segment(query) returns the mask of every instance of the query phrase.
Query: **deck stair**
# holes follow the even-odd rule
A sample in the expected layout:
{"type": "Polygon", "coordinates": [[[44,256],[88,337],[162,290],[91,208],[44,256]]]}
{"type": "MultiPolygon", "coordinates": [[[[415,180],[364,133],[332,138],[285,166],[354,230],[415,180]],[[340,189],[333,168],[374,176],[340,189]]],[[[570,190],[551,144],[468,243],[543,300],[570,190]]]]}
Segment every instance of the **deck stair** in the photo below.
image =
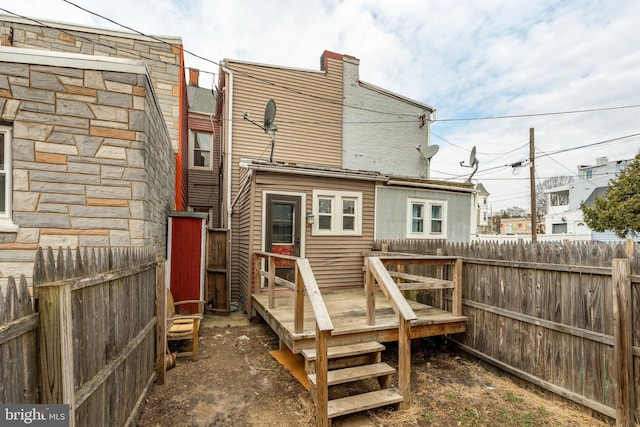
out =
{"type": "MultiPolygon", "coordinates": [[[[371,391],[340,398],[328,400],[328,415],[329,419],[340,416],[384,406],[400,403],[404,398],[394,389],[390,388],[392,375],[396,372],[394,368],[385,363],[381,362],[381,354],[385,347],[377,342],[367,342],[354,344],[328,347],[328,360],[329,370],[327,374],[327,382],[329,387],[373,378],[377,379],[380,386],[379,390],[371,391]]],[[[315,371],[316,353],[315,348],[302,351],[311,388],[312,399],[316,402],[316,375],[315,371]]]]}

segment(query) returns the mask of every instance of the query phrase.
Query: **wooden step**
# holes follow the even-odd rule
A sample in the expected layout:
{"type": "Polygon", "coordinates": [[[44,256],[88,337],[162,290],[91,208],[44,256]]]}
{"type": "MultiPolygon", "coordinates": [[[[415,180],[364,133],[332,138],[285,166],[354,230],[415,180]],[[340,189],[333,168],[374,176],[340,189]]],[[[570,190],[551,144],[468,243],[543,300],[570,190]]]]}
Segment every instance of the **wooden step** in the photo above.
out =
{"type": "MultiPolygon", "coordinates": [[[[377,363],[375,364],[365,365],[334,370],[327,373],[327,382],[329,386],[371,378],[375,378],[385,376],[392,375],[396,372],[394,368],[385,363],[377,363]]],[[[316,374],[311,374],[307,376],[313,388],[316,383],[316,374]]]]}
{"type": "Polygon", "coordinates": [[[403,401],[403,397],[393,389],[385,389],[356,395],[332,400],[328,401],[328,415],[329,419],[340,416],[384,406],[399,403],[403,401]]]}
{"type": "MultiPolygon", "coordinates": [[[[369,342],[345,345],[328,347],[328,358],[331,359],[354,356],[377,352],[381,352],[385,350],[385,346],[377,342],[373,341],[369,342]]],[[[316,348],[306,349],[301,352],[306,360],[316,360],[316,348]]]]}
{"type": "MultiPolygon", "coordinates": [[[[372,363],[377,363],[381,361],[381,354],[386,347],[376,341],[362,343],[328,347],[328,367],[330,370],[372,363]]],[[[305,359],[305,371],[309,374],[315,373],[316,363],[316,348],[303,350],[301,352],[305,359]]]]}

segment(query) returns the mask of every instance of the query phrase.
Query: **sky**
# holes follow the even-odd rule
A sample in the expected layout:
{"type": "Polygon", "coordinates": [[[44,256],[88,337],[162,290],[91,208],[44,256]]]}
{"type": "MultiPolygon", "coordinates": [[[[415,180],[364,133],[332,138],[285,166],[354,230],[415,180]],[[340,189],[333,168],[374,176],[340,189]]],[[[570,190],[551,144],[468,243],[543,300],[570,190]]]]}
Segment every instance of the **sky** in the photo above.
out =
{"type": "Polygon", "coordinates": [[[473,170],[459,165],[467,162],[474,146],[479,169],[472,179],[488,189],[492,212],[515,206],[530,209],[529,128],[534,128],[536,183],[561,175],[575,176],[579,165],[593,165],[600,156],[613,160],[631,159],[640,151],[640,51],[637,34],[640,23],[640,2],[636,0],[568,1],[473,0],[465,1],[405,0],[233,0],[67,0],[0,0],[0,12],[31,17],[120,30],[125,30],[95,13],[146,34],[181,36],[185,49],[207,60],[185,54],[186,66],[201,69],[200,86],[212,87],[217,79],[218,61],[232,59],[319,71],[321,54],[327,50],[359,58],[361,80],[436,108],[436,121],[432,124],[431,143],[441,147],[431,162],[431,179],[464,182],[473,170]]]}

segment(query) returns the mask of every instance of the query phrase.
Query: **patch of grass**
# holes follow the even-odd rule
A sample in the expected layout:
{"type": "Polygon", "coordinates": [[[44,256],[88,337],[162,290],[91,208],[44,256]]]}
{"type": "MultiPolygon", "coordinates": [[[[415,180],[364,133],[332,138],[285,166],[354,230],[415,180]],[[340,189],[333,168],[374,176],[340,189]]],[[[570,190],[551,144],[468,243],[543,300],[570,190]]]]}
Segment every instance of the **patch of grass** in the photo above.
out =
{"type": "Polygon", "coordinates": [[[520,427],[539,427],[547,425],[548,419],[551,414],[544,408],[540,407],[535,411],[528,411],[521,413],[515,410],[503,409],[499,410],[498,422],[511,426],[520,427]]]}
{"type": "Polygon", "coordinates": [[[457,399],[457,396],[455,394],[451,393],[447,393],[446,395],[445,393],[445,397],[452,400],[457,399]]]}
{"type": "Polygon", "coordinates": [[[517,402],[521,402],[524,400],[514,395],[513,393],[509,392],[504,396],[504,400],[508,402],[513,402],[513,403],[517,402]]]}
{"type": "Polygon", "coordinates": [[[463,412],[457,415],[456,417],[458,421],[460,426],[477,426],[481,425],[480,421],[480,417],[478,412],[475,408],[469,407],[465,407],[463,412]]]}
{"type": "Polygon", "coordinates": [[[427,422],[434,422],[437,418],[436,414],[432,411],[423,411],[421,415],[422,415],[422,419],[427,422]]]}

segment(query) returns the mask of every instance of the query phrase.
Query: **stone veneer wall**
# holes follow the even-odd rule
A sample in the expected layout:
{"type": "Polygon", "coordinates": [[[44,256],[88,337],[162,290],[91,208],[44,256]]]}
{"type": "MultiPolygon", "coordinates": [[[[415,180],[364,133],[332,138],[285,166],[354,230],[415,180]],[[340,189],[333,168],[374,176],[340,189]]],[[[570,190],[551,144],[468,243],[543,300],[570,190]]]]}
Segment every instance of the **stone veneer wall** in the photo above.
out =
{"type": "Polygon", "coordinates": [[[32,48],[44,50],[133,59],[142,61],[146,63],[171,139],[174,151],[178,152],[181,114],[180,108],[180,87],[184,79],[181,69],[182,49],[182,38],[160,36],[152,38],[132,33],[95,28],[38,19],[45,26],[28,19],[6,15],[0,15],[0,45],[24,48],[32,48]]]}
{"type": "Polygon", "coordinates": [[[144,65],[139,63],[137,69],[143,72],[121,72],[92,69],[70,68],[14,62],[0,62],[0,121],[13,127],[12,155],[13,159],[13,223],[19,226],[19,232],[0,232],[0,284],[6,283],[6,276],[22,274],[31,277],[37,247],[55,247],[152,245],[159,254],[166,254],[166,218],[174,206],[175,162],[169,135],[144,65]]]}

